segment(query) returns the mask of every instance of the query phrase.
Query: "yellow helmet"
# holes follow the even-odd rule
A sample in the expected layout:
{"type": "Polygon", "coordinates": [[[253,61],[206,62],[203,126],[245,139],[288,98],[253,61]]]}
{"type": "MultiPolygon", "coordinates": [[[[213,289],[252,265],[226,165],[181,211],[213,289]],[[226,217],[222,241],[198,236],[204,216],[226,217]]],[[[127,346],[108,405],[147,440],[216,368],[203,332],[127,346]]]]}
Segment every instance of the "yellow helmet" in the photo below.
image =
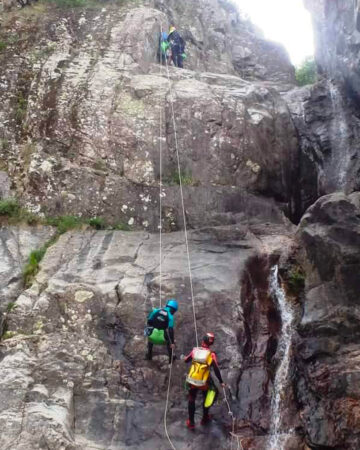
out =
{"type": "Polygon", "coordinates": [[[170,26],[169,30],[169,34],[170,34],[177,29],[173,26],[170,26]]]}

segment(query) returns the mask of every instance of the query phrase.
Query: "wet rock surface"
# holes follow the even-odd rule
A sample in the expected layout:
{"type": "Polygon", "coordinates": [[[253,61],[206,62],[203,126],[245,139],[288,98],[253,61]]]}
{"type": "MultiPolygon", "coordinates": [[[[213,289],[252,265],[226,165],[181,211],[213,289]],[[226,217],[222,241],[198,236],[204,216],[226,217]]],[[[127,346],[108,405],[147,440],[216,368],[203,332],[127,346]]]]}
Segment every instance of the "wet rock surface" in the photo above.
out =
{"type": "Polygon", "coordinates": [[[305,211],[318,197],[337,191],[344,191],[348,193],[359,190],[360,161],[359,156],[360,133],[358,109],[352,98],[348,96],[342,84],[325,79],[309,87],[298,88],[288,92],[284,95],[300,138],[301,153],[299,163],[301,211],[305,211]]]}
{"type": "Polygon", "coordinates": [[[311,445],[335,448],[358,448],[359,440],[358,416],[360,396],[358,391],[359,359],[358,349],[359,341],[359,291],[360,245],[359,193],[354,193],[348,196],[339,193],[321,197],[307,212],[303,218],[298,232],[300,241],[305,253],[304,258],[307,282],[303,316],[299,327],[298,357],[300,371],[297,382],[298,397],[301,408],[301,416],[311,445]]]}
{"type": "MultiPolygon", "coordinates": [[[[1,343],[1,405],[0,419],[5,425],[0,437],[2,448],[25,449],[40,447],[85,449],[92,448],[169,448],[162,427],[168,377],[167,357],[163,348],[157,348],[152,362],[144,361],[145,344],[142,332],[147,311],[158,304],[159,281],[158,236],[145,233],[104,232],[76,232],[63,235],[47,252],[33,286],[18,297],[17,308],[8,314],[8,330],[15,334],[1,343]]],[[[292,242],[286,227],[232,227],[199,231],[190,235],[190,245],[198,331],[201,336],[208,328],[216,333],[220,365],[229,384],[229,397],[235,406],[238,398],[242,398],[241,416],[256,424],[259,418],[250,412],[259,409],[257,394],[245,397],[246,380],[258,377],[269,385],[269,377],[261,366],[267,342],[273,333],[266,317],[266,310],[275,308],[267,295],[266,283],[269,267],[264,255],[277,259],[280,251],[291,250],[292,242]],[[249,330],[245,332],[246,301],[241,286],[251,270],[257,273],[262,286],[258,306],[264,310],[262,332],[250,338],[249,330]],[[243,361],[252,360],[257,346],[264,349],[259,352],[256,365],[245,363],[240,373],[243,361]]],[[[190,350],[195,344],[192,306],[183,233],[171,233],[163,236],[163,296],[167,297],[175,295],[181,305],[177,318],[177,356],[190,350]]],[[[228,448],[227,437],[230,423],[225,404],[221,402],[214,407],[215,422],[203,432],[196,417],[199,427],[194,434],[186,430],[184,423],[186,416],[186,398],[183,385],[186,368],[182,361],[176,361],[173,368],[168,416],[168,431],[177,448],[197,448],[200,442],[208,448],[228,448]]],[[[270,393],[267,387],[263,393],[262,412],[265,416],[270,393]]]]}
{"type": "Polygon", "coordinates": [[[312,0],[305,0],[306,5],[312,14],[314,26],[316,47],[316,57],[321,73],[325,74],[346,85],[353,95],[359,98],[360,90],[360,80],[358,71],[359,59],[360,17],[359,1],[349,2],[334,2],[330,0],[324,0],[320,1],[312,0]]]}

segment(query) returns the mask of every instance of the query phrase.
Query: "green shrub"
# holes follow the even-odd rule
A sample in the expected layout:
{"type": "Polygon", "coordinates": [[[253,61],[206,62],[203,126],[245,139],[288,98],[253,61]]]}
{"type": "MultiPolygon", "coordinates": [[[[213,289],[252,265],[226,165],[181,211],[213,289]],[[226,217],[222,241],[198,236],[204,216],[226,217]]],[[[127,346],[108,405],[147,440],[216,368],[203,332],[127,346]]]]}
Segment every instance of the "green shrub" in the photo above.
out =
{"type": "Polygon", "coordinates": [[[115,225],[111,228],[114,230],[126,231],[130,231],[131,229],[131,228],[128,224],[124,223],[119,223],[115,225]]]}
{"type": "MultiPolygon", "coordinates": [[[[173,172],[167,177],[164,177],[164,183],[171,185],[180,185],[180,179],[178,171],[177,170],[173,172]]],[[[190,172],[185,171],[181,173],[181,179],[182,185],[193,185],[197,184],[193,178],[190,172]]]]}
{"type": "Polygon", "coordinates": [[[290,272],[288,276],[287,283],[290,293],[297,295],[304,289],[305,285],[305,277],[304,273],[300,267],[297,267],[290,272]]]}
{"type": "Polygon", "coordinates": [[[0,201],[0,216],[8,216],[10,224],[22,223],[26,223],[30,225],[35,225],[42,222],[41,218],[35,214],[21,207],[16,199],[8,199],[0,201]]]}
{"type": "Polygon", "coordinates": [[[295,77],[296,75],[296,80],[299,86],[302,86],[315,83],[317,80],[317,74],[316,65],[315,61],[313,57],[308,57],[296,68],[295,77]]]}
{"type": "Polygon", "coordinates": [[[40,248],[40,249],[32,251],[29,256],[28,262],[25,267],[23,273],[23,278],[25,287],[29,287],[31,284],[34,277],[39,270],[39,265],[46,252],[48,246],[44,246],[40,248]]]}
{"type": "Polygon", "coordinates": [[[9,339],[17,335],[17,332],[15,331],[5,331],[2,336],[2,340],[4,340],[9,339]]]}
{"type": "Polygon", "coordinates": [[[61,216],[53,218],[48,217],[44,222],[48,225],[55,226],[59,235],[64,233],[72,229],[78,228],[83,224],[83,220],[81,218],[74,216],[68,215],[70,216],[61,216]]]}
{"type": "Polygon", "coordinates": [[[5,50],[6,49],[8,44],[5,42],[4,41],[0,41],[0,52],[5,50]]]}
{"type": "Polygon", "coordinates": [[[10,302],[7,304],[6,311],[8,313],[9,313],[17,308],[19,306],[14,302],[10,302]]]}
{"type": "Polygon", "coordinates": [[[15,115],[17,122],[22,122],[24,119],[26,114],[27,108],[27,99],[26,99],[21,91],[19,91],[17,98],[17,103],[15,113],[15,115]]]}
{"type": "Polygon", "coordinates": [[[92,227],[98,230],[105,229],[106,227],[106,223],[104,219],[100,217],[95,217],[88,220],[88,224],[92,227]]]}
{"type": "Polygon", "coordinates": [[[85,6],[87,2],[87,0],[50,0],[51,2],[56,4],[59,7],[64,8],[68,8],[85,6]]]}
{"type": "Polygon", "coordinates": [[[13,217],[18,215],[20,211],[20,206],[16,199],[7,199],[5,200],[1,200],[0,203],[0,215],[2,216],[6,216],[13,217]]]}

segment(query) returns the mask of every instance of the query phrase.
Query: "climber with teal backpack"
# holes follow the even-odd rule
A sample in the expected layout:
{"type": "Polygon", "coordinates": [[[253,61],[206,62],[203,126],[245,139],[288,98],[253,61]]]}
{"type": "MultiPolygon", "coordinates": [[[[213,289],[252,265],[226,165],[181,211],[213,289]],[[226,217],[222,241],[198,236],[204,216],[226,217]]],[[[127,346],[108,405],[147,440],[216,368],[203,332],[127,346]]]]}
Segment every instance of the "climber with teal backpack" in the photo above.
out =
{"type": "Polygon", "coordinates": [[[174,319],[174,315],[178,309],[178,303],[174,298],[167,301],[165,308],[157,308],[150,312],[147,319],[147,326],[145,330],[145,334],[148,338],[148,350],[146,356],[146,360],[152,360],[153,345],[166,345],[167,347],[169,358],[169,363],[170,365],[175,358],[173,352],[175,347],[174,330],[175,321],[174,319]]]}

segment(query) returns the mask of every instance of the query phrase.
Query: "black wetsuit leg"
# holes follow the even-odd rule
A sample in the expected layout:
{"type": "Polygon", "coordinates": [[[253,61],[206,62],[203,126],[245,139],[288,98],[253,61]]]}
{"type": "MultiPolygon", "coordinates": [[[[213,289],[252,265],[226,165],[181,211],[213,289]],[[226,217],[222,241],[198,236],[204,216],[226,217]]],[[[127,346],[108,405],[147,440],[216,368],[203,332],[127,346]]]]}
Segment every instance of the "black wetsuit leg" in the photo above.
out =
{"type": "Polygon", "coordinates": [[[148,351],[146,357],[146,359],[151,360],[152,360],[153,346],[154,344],[148,341],[148,351]]]}
{"type": "Polygon", "coordinates": [[[196,398],[198,391],[198,389],[194,387],[190,387],[189,391],[188,400],[188,408],[189,420],[191,425],[194,425],[194,420],[196,407],[195,404],[196,398]]]}

